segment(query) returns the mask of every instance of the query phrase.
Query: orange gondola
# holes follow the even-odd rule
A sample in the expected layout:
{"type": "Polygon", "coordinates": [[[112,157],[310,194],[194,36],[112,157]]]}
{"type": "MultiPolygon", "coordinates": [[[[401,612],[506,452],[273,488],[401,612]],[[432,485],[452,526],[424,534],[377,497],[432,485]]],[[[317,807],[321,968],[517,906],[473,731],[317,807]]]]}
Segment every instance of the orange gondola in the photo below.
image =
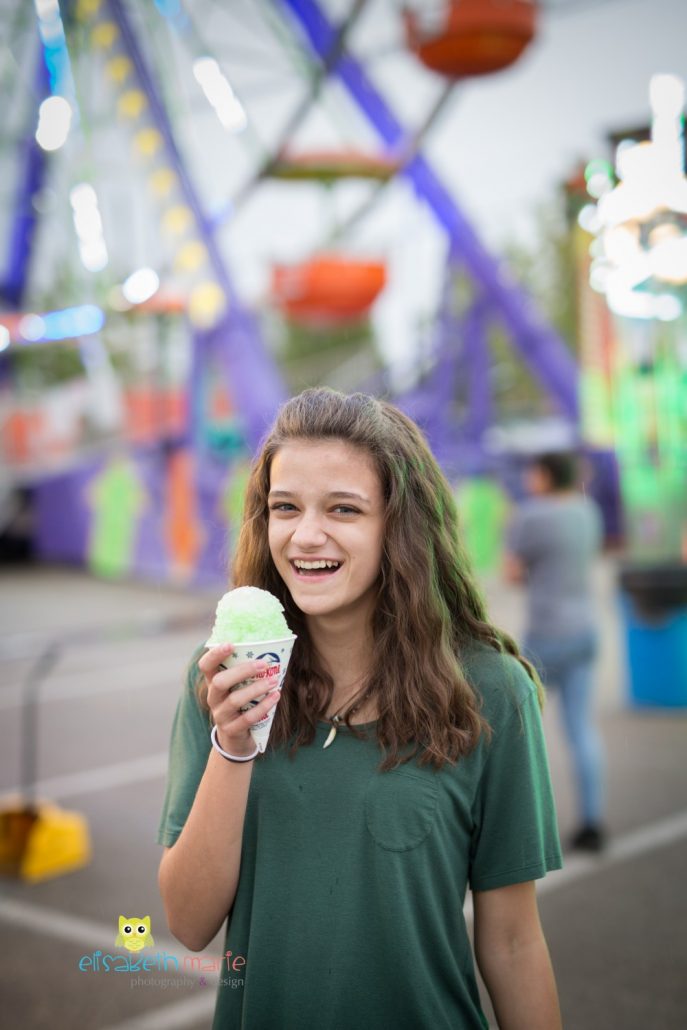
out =
{"type": "Polygon", "coordinates": [[[272,297],[277,307],[292,321],[308,324],[343,324],[360,320],[366,315],[386,283],[386,267],[383,262],[355,260],[334,255],[323,255],[295,265],[277,265],[273,268],[272,283],[272,297]]]}
{"type": "Polygon", "coordinates": [[[431,26],[421,15],[406,9],[404,15],[408,45],[427,67],[450,78],[459,78],[489,74],[507,67],[519,58],[536,33],[537,5],[533,0],[451,0],[447,4],[445,16],[438,28],[435,22],[431,26]]]}

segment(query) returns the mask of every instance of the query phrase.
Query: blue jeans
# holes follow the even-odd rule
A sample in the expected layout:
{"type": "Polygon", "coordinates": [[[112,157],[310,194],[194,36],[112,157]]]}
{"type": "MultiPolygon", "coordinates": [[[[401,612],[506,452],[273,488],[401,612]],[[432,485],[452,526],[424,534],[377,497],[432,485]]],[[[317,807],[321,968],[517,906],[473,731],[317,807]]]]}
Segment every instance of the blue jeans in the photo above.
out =
{"type": "Polygon", "coordinates": [[[534,664],[547,688],[557,688],[560,701],[559,709],[567,741],[572,752],[581,822],[587,825],[599,825],[603,820],[604,798],[603,773],[603,746],[594,719],[593,703],[595,662],[598,651],[598,635],[593,629],[570,637],[557,637],[527,633],[523,652],[534,664]]]}

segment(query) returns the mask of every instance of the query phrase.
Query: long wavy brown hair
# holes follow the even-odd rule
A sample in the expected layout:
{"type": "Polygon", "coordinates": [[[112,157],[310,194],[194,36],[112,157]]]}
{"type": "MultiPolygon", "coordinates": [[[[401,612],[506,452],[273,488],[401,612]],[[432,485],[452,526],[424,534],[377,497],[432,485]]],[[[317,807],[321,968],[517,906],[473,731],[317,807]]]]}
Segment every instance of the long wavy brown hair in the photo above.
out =
{"type": "MultiPolygon", "coordinates": [[[[370,676],[359,690],[375,698],[378,718],[374,728],[382,754],[381,770],[388,770],[412,759],[441,768],[469,753],[489,727],[480,713],[480,701],[463,671],[460,658],[476,642],[517,657],[536,684],[541,704],[544,695],[536,673],[519,652],[513,640],[490,623],[460,540],[457,514],[450,489],[418,426],[393,405],[361,393],[346,395],[327,388],[309,389],[283,404],[254,464],[247,487],[242,525],[233,562],[233,586],[250,585],[266,589],[281,600],[289,624],[297,638],[270,734],[270,748],[291,742],[291,753],[312,742],[331,701],[334,684],[310,638],[305,616],[294,603],[273,562],[268,543],[268,499],[271,461],[280,447],[290,441],[342,440],[359,448],[371,457],[381,482],[385,505],[384,546],[372,626],[375,659],[370,676]]],[[[348,723],[350,732],[364,733],[348,723]]]]}

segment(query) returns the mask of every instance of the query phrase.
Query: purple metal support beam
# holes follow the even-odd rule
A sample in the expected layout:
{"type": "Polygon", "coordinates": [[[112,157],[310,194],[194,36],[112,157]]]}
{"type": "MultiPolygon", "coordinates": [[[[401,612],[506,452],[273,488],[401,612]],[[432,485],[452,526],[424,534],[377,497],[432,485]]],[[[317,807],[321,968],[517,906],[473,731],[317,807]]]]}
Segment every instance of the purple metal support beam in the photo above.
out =
{"type": "Polygon", "coordinates": [[[455,316],[453,298],[455,282],[455,256],[450,253],[445,268],[440,307],[434,330],[436,362],[424,388],[429,414],[426,424],[426,431],[437,453],[441,450],[452,422],[450,411],[455,394],[457,367],[463,352],[460,322],[455,316]]]}
{"type": "Polygon", "coordinates": [[[118,25],[123,43],[134,66],[140,84],[147,97],[152,116],[163,139],[168,158],[177,175],[184,198],[194,216],[199,233],[207,249],[215,277],[227,296],[229,307],[228,315],[212,332],[221,334],[220,342],[227,372],[228,386],[238,410],[242,413],[249,447],[256,447],[273,418],[279,405],[287,397],[287,390],[275,363],[265,348],[254,315],[240,304],[223,257],[175,139],[166,109],[121,0],[107,0],[113,18],[118,25]]]}
{"type": "MultiPolygon", "coordinates": [[[[423,157],[418,155],[402,170],[413,182],[417,194],[427,202],[448,233],[453,247],[482,286],[491,303],[500,313],[525,361],[567,415],[578,420],[578,369],[569,351],[555,332],[542,321],[529,297],[512,281],[502,265],[489,254],[443,184],[423,157]]],[[[408,136],[359,63],[349,55],[343,55],[334,70],[389,148],[400,148],[408,136]]],[[[315,53],[320,59],[330,50],[335,29],[314,0],[280,0],[282,7],[293,15],[315,53]]]]}
{"type": "Polygon", "coordinates": [[[474,465],[474,455],[483,453],[483,435],[491,421],[491,389],[489,379],[489,352],[485,331],[485,303],[477,300],[461,319],[443,315],[440,322],[441,344],[438,350],[438,359],[427,381],[409,395],[398,400],[399,406],[419,421],[438,459],[459,467],[460,447],[469,447],[471,456],[470,463],[474,465]],[[468,399],[466,413],[458,422],[454,410],[458,377],[463,377],[468,399]]]}
{"type": "Polygon", "coordinates": [[[477,445],[482,446],[482,439],[492,420],[492,403],[490,377],[490,358],[488,338],[486,330],[484,304],[478,302],[468,312],[464,321],[464,354],[469,386],[469,404],[467,416],[460,431],[477,445]]]}
{"type": "Polygon", "coordinates": [[[461,323],[453,311],[453,295],[457,262],[455,254],[449,250],[445,267],[439,308],[433,327],[433,352],[434,364],[424,381],[397,397],[397,403],[405,412],[418,421],[437,454],[447,437],[453,434],[452,421],[449,412],[454,396],[456,376],[463,354],[461,323]]]}
{"type": "MultiPolygon", "coordinates": [[[[46,154],[35,139],[35,123],[28,130],[25,138],[22,142],[12,228],[10,236],[5,276],[0,287],[0,293],[5,302],[14,308],[20,308],[22,304],[38,215],[32,199],[41,190],[45,177],[47,158],[46,154]]],[[[38,46],[36,61],[34,95],[38,104],[49,94],[49,77],[42,46],[38,46]]]]}

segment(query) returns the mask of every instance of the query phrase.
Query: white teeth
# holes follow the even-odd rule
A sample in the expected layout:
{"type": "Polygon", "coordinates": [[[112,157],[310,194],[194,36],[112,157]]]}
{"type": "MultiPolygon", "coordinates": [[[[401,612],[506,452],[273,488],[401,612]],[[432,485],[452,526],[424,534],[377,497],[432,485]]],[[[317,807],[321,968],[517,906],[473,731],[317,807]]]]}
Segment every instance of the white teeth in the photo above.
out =
{"type": "Polygon", "coordinates": [[[320,560],[311,562],[300,560],[295,560],[294,565],[298,568],[306,570],[322,569],[327,568],[338,568],[340,563],[327,560],[320,560]]]}

